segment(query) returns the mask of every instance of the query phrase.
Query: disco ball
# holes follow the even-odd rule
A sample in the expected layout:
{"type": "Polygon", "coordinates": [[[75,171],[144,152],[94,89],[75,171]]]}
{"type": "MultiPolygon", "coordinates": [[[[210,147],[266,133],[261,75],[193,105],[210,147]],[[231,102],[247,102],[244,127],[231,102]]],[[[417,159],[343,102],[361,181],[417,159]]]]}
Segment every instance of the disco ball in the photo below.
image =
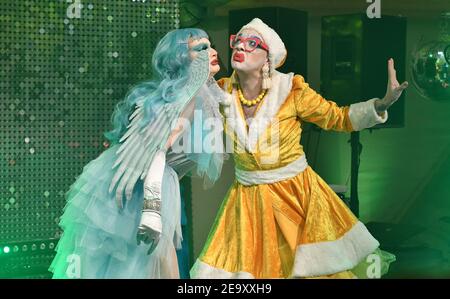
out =
{"type": "Polygon", "coordinates": [[[424,43],[413,55],[411,69],[412,77],[414,85],[422,96],[427,99],[437,101],[450,101],[450,71],[449,67],[450,63],[450,42],[439,41],[424,43]]]}

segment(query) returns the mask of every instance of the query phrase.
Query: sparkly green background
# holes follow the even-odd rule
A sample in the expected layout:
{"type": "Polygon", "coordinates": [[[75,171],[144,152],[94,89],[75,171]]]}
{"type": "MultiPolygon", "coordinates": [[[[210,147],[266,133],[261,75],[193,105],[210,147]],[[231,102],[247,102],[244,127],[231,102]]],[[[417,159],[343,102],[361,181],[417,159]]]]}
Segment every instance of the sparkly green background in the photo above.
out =
{"type": "MultiPolygon", "coordinates": [[[[179,0],[134,1],[130,0],[103,1],[99,0],[50,0],[46,1],[30,0],[2,0],[0,14],[0,216],[0,245],[12,244],[16,241],[35,241],[59,237],[60,231],[58,224],[65,202],[65,194],[87,163],[98,155],[108,146],[102,133],[109,129],[111,113],[115,104],[124,97],[130,87],[151,76],[151,56],[156,43],[166,32],[179,26],[179,0]]],[[[0,259],[0,268],[5,269],[4,259],[0,259]]],[[[10,255],[23,248],[11,248],[10,255]]],[[[46,263],[45,258],[41,257],[41,263],[46,263]]],[[[46,258],[51,261],[50,252],[46,258]]],[[[37,253],[41,249],[37,243],[37,253]]]]}

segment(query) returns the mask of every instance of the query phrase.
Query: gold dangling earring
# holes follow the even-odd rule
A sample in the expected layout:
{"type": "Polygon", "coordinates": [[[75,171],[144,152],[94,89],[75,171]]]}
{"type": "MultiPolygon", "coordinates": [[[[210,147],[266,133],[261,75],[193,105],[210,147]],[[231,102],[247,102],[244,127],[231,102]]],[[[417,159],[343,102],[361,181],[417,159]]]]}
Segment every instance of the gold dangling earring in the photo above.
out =
{"type": "Polygon", "coordinates": [[[262,88],[267,90],[268,89],[271,87],[271,83],[270,70],[269,62],[266,62],[262,68],[262,77],[263,75],[262,84],[262,88]]]}

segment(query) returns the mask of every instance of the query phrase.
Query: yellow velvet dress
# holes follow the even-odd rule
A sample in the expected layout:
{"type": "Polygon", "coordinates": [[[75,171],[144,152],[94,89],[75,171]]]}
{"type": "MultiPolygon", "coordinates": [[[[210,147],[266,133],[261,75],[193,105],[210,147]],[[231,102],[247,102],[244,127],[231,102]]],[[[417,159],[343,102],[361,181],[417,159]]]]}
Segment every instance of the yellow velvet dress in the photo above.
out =
{"type": "MultiPolygon", "coordinates": [[[[235,180],[224,199],[204,247],[191,272],[192,278],[275,278],[310,277],[355,278],[350,270],[380,246],[331,188],[308,165],[304,170],[290,178],[272,183],[245,185],[235,180]]],[[[225,112],[225,130],[232,143],[234,150],[233,155],[236,169],[247,171],[269,171],[282,168],[304,156],[304,152],[300,142],[303,122],[312,122],[324,129],[348,132],[354,130],[353,125],[360,127],[364,121],[357,120],[373,112],[355,107],[353,122],[349,114],[350,107],[338,107],[334,102],[326,100],[309,87],[300,75],[275,73],[273,85],[257,109],[250,126],[246,123],[232,78],[226,78],[219,81],[219,85],[232,95],[232,102],[225,112]],[[278,136],[276,146],[271,144],[273,126],[268,125],[266,119],[276,120],[278,136]]],[[[376,123],[387,120],[380,118],[376,123]]]]}

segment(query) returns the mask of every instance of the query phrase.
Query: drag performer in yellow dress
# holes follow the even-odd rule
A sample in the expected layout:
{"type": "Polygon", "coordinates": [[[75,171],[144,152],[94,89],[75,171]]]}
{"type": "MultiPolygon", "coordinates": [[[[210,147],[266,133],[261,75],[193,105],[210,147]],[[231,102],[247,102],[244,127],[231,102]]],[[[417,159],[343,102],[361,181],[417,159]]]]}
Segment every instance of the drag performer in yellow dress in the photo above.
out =
{"type": "MultiPolygon", "coordinates": [[[[202,252],[191,270],[191,278],[274,278],[307,277],[355,278],[353,270],[375,251],[381,254],[378,243],[327,184],[309,166],[300,142],[302,123],[311,122],[326,130],[349,132],[364,129],[386,121],[388,116],[386,109],[396,101],[407,86],[407,81],[400,85],[397,81],[392,59],[388,63],[389,78],[387,95],[382,99],[373,99],[344,107],[338,107],[333,101],[328,101],[311,89],[301,75],[284,74],[274,70],[284,62],[287,52],[283,43],[276,32],[257,18],[239,30],[239,34],[230,36],[230,45],[232,49],[232,66],[235,71],[231,77],[220,80],[219,84],[231,97],[231,105],[222,109],[225,119],[225,131],[232,144],[235,167],[235,181],[225,197],[202,252]]],[[[383,257],[393,258],[391,254],[383,253],[383,257]]]]}

